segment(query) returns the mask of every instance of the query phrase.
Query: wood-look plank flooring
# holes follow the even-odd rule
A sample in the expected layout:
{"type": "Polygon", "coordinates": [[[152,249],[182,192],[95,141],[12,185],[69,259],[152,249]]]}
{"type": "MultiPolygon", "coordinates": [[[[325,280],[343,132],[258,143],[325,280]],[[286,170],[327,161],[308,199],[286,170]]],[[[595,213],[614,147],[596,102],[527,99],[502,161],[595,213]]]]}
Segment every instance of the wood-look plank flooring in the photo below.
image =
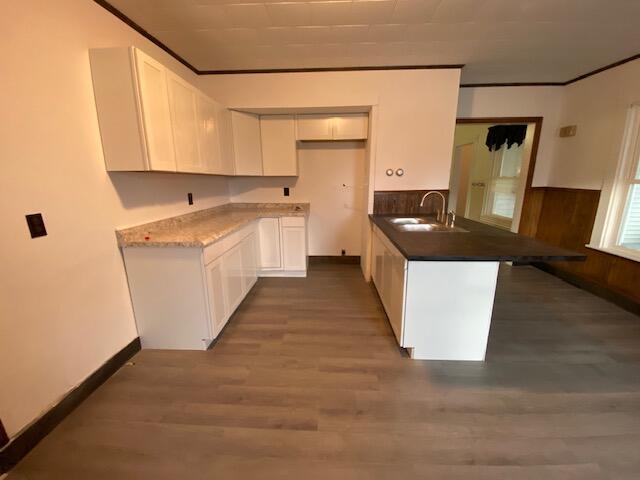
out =
{"type": "Polygon", "coordinates": [[[357,265],[313,265],[307,279],[261,279],[231,320],[217,344],[207,352],[143,351],[98,390],[45,439],[9,474],[9,479],[405,479],[640,479],[640,318],[532,267],[501,267],[486,363],[412,361],[398,348],[374,290],[364,281],[357,265]]]}

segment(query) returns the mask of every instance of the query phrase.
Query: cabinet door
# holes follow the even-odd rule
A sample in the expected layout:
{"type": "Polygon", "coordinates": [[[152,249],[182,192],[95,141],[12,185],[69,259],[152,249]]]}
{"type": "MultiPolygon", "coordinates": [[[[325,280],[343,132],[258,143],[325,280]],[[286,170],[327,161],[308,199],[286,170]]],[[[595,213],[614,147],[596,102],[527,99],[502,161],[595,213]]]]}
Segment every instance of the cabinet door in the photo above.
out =
{"type": "Polygon", "coordinates": [[[297,135],[297,140],[330,140],[333,138],[332,115],[305,114],[307,115],[298,115],[296,119],[297,135]]]}
{"type": "Polygon", "coordinates": [[[221,160],[219,131],[218,120],[218,104],[201,93],[197,97],[198,117],[198,140],[199,150],[204,172],[214,174],[224,174],[221,160]]]}
{"type": "Polygon", "coordinates": [[[306,233],[304,227],[282,227],[282,248],[283,264],[284,270],[306,270],[306,233]]]}
{"type": "Polygon", "coordinates": [[[173,136],[167,89],[167,76],[165,67],[136,48],[135,53],[137,77],[142,113],[142,119],[145,135],[145,140],[150,170],[169,171],[176,171],[176,162],[174,150],[173,136]]]}
{"type": "Polygon", "coordinates": [[[207,284],[211,324],[214,339],[224,326],[228,316],[225,301],[225,293],[224,276],[222,264],[222,259],[220,258],[206,265],[207,284]]]}
{"type": "Polygon", "coordinates": [[[280,237],[280,223],[278,218],[261,218],[258,225],[259,241],[259,265],[261,269],[269,269],[278,270],[282,268],[281,246],[280,237]]]}
{"type": "Polygon", "coordinates": [[[390,252],[389,295],[388,303],[389,305],[387,313],[393,330],[399,344],[403,346],[403,328],[405,288],[406,268],[406,260],[402,255],[397,252],[390,252]]]}
{"type": "Polygon", "coordinates": [[[294,115],[262,115],[260,118],[260,124],[263,170],[263,175],[268,176],[297,176],[298,174],[294,115]]]}
{"type": "Polygon", "coordinates": [[[354,114],[344,114],[333,118],[333,138],[341,140],[353,140],[366,139],[368,136],[368,114],[364,113],[358,113],[354,114]]]}
{"type": "Polygon", "coordinates": [[[237,244],[222,256],[222,262],[225,298],[225,303],[228,308],[228,314],[231,315],[241,301],[244,295],[243,282],[242,259],[240,244],[237,244]]]}
{"type": "Polygon", "coordinates": [[[372,277],[380,296],[382,295],[383,283],[383,268],[384,250],[384,246],[379,237],[378,233],[374,231],[372,246],[372,277]]]}
{"type": "Polygon", "coordinates": [[[197,99],[197,93],[195,89],[181,78],[171,72],[167,72],[167,77],[170,111],[171,115],[177,171],[193,173],[205,173],[205,163],[201,158],[199,150],[199,137],[197,99]]]}
{"type": "Polygon", "coordinates": [[[256,176],[263,175],[262,164],[261,142],[259,117],[256,115],[242,112],[232,111],[231,115],[233,131],[233,140],[235,159],[235,174],[256,176]]]}
{"type": "Polygon", "coordinates": [[[255,234],[251,233],[241,241],[241,250],[243,270],[243,289],[245,294],[249,291],[256,281],[257,279],[256,240],[255,234]]]}
{"type": "Polygon", "coordinates": [[[233,129],[231,112],[232,111],[218,104],[216,105],[219,130],[220,153],[221,169],[221,174],[228,175],[235,175],[235,161],[233,129]]]}

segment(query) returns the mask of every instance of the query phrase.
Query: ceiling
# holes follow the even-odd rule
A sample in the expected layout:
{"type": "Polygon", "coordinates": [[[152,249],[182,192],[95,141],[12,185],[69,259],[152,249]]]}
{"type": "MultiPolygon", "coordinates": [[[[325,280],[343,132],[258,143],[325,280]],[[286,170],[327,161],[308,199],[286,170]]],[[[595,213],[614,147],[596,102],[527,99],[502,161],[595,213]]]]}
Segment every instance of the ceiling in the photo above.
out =
{"type": "Polygon", "coordinates": [[[463,64],[462,83],[531,82],[563,82],[640,52],[640,0],[338,0],[334,1],[168,0],[108,0],[111,4],[199,70],[228,70],[463,64]]]}

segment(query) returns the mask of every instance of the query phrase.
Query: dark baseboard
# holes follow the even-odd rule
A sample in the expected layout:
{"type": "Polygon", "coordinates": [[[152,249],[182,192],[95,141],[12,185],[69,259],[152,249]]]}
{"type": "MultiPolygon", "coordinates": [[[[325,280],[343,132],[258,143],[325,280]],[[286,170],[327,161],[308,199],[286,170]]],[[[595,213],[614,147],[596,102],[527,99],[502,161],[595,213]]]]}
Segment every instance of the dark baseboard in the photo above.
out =
{"type": "Polygon", "coordinates": [[[67,394],[61,401],[19,434],[5,447],[0,452],[0,474],[7,472],[12,468],[49,433],[92,393],[120,368],[136,353],[141,349],[140,339],[137,337],[118,352],[87,378],[78,386],[67,394]]]}
{"type": "Polygon", "coordinates": [[[629,298],[619,293],[604,287],[594,282],[566,271],[558,268],[548,263],[534,262],[532,265],[565,281],[575,286],[613,303],[626,310],[640,316],[640,304],[629,298]]]}
{"type": "Polygon", "coordinates": [[[1,419],[0,420],[0,449],[2,449],[5,445],[9,443],[9,438],[7,434],[1,419]]]}
{"type": "Polygon", "coordinates": [[[360,264],[360,256],[354,255],[344,255],[340,256],[309,256],[309,262],[311,265],[324,264],[360,264]]]}

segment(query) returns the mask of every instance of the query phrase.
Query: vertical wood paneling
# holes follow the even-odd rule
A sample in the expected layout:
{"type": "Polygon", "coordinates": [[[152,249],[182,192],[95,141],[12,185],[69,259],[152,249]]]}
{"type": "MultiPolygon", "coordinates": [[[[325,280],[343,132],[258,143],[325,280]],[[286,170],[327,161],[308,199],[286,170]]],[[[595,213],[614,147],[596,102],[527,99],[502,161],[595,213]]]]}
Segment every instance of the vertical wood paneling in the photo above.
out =
{"type": "Polygon", "coordinates": [[[556,262],[545,264],[545,268],[559,275],[577,282],[599,294],[613,300],[619,299],[623,301],[625,306],[640,311],[640,263],[585,247],[590,240],[600,197],[600,190],[589,190],[546,187],[533,189],[535,193],[528,212],[523,217],[520,227],[520,233],[532,236],[549,243],[581,252],[588,256],[585,262],[556,262]]]}

